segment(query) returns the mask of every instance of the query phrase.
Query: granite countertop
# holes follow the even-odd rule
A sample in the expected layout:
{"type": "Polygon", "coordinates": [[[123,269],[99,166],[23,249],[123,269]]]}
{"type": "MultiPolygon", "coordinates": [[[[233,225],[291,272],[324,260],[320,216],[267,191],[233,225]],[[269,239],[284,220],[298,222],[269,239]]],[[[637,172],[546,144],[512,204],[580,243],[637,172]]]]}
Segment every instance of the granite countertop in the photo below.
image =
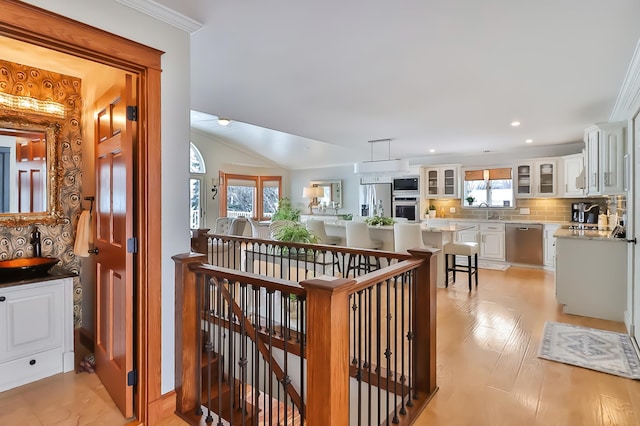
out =
{"type": "Polygon", "coordinates": [[[537,220],[515,219],[503,220],[505,219],[486,219],[464,218],[450,218],[423,219],[422,223],[428,222],[429,220],[444,221],[457,222],[484,223],[501,223],[510,224],[514,223],[531,224],[553,224],[563,226],[567,226],[571,223],[566,221],[544,220],[537,220]]]}
{"type": "Polygon", "coordinates": [[[70,277],[76,277],[77,274],[69,271],[59,266],[55,266],[45,275],[27,279],[7,281],[2,281],[0,278],[0,288],[21,285],[29,284],[53,280],[70,277]]]}
{"type": "MultiPolygon", "coordinates": [[[[472,225],[456,224],[438,225],[430,226],[424,223],[421,223],[421,230],[431,232],[454,232],[472,228],[472,225]]],[[[326,226],[333,226],[343,228],[345,227],[345,221],[341,220],[340,221],[330,222],[325,223],[326,226]]],[[[392,226],[386,226],[368,225],[369,229],[389,230],[393,231],[394,227],[392,226]]]]}
{"type": "Polygon", "coordinates": [[[578,229],[569,229],[564,227],[555,231],[554,237],[559,238],[581,239],[586,240],[603,240],[615,242],[626,242],[626,238],[617,238],[613,237],[613,231],[609,230],[585,229],[582,230],[578,229]]]}

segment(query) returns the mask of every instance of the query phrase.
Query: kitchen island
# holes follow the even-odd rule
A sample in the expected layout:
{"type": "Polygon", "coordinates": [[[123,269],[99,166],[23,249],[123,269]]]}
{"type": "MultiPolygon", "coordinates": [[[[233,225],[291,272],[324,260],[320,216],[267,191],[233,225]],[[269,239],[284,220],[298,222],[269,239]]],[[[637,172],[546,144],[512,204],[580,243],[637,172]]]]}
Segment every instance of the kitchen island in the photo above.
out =
{"type": "Polygon", "coordinates": [[[625,239],[612,238],[610,231],[568,229],[564,227],[555,231],[556,243],[556,299],[563,307],[565,313],[573,314],[623,322],[626,306],[627,244],[625,239]]]}
{"type": "MultiPolygon", "coordinates": [[[[442,250],[445,244],[454,240],[454,233],[463,230],[467,229],[471,226],[462,224],[455,224],[435,226],[429,226],[425,224],[421,224],[422,239],[425,245],[442,250]]],[[[379,240],[383,242],[382,250],[390,251],[394,251],[394,243],[393,226],[369,226],[369,233],[371,238],[375,240],[379,240]]],[[[333,222],[325,222],[326,231],[328,235],[340,237],[343,244],[345,244],[346,236],[345,224],[343,220],[333,222]]],[[[441,252],[436,253],[437,271],[437,287],[445,287],[444,258],[441,252]]]]}

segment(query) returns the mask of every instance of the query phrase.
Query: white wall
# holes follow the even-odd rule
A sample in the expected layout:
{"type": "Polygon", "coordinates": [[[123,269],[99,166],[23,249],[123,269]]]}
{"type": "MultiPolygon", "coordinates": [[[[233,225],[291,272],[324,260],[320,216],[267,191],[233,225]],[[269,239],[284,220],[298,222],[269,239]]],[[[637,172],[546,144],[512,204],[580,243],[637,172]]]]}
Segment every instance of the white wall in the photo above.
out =
{"type": "Polygon", "coordinates": [[[174,389],[174,268],[171,258],[173,254],[189,251],[188,196],[189,125],[190,89],[190,38],[189,34],[125,6],[113,0],[27,0],[26,2],[82,22],[165,52],[162,58],[162,149],[162,212],[162,268],[162,394],[174,389]]]}
{"type": "Polygon", "coordinates": [[[236,174],[270,176],[282,176],[282,197],[290,197],[290,176],[288,170],[276,167],[261,157],[244,150],[236,149],[228,144],[197,131],[191,130],[191,141],[200,151],[204,159],[206,167],[205,187],[203,191],[206,204],[206,222],[202,227],[213,229],[216,219],[219,215],[219,202],[220,190],[216,199],[212,201],[212,178],[218,183],[219,171],[236,174]],[[264,165],[262,167],[246,166],[246,164],[264,165]]]}

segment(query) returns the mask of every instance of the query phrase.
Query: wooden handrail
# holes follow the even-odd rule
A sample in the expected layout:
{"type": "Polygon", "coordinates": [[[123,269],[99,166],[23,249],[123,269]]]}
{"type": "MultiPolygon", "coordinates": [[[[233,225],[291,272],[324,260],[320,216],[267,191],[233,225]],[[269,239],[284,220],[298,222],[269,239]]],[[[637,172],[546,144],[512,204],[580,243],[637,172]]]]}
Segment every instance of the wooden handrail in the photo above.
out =
{"type": "MultiPolygon", "coordinates": [[[[369,250],[367,254],[398,259],[397,263],[355,279],[335,278],[331,277],[310,279],[297,284],[290,281],[272,278],[231,269],[202,264],[206,259],[205,255],[189,254],[173,256],[176,266],[176,386],[178,411],[184,412],[195,409],[199,402],[193,377],[197,377],[196,355],[198,344],[200,321],[196,304],[196,271],[231,281],[250,282],[267,289],[306,297],[306,352],[301,355],[307,358],[305,422],[310,425],[349,424],[350,330],[350,295],[413,270],[413,291],[412,340],[415,354],[413,372],[414,384],[411,397],[417,406],[401,419],[401,424],[409,424],[437,390],[436,375],[436,263],[432,258],[438,253],[427,249],[409,250],[409,255],[369,250]],[[421,314],[416,314],[418,306],[421,314]]],[[[361,254],[365,252],[344,247],[327,246],[327,250],[361,254]]],[[[318,249],[316,245],[279,243],[291,247],[306,247],[318,249]]],[[[258,242],[244,237],[219,236],[231,240],[258,242]]],[[[277,242],[265,239],[265,243],[273,244],[277,242]]]]}

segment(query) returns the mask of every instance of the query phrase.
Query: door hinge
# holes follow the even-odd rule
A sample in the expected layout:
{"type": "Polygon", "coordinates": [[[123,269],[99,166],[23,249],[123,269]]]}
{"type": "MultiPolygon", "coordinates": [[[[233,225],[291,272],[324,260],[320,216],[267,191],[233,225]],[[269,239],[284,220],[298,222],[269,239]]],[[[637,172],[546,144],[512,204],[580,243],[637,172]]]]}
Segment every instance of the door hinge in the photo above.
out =
{"type": "Polygon", "coordinates": [[[136,106],[127,106],[126,115],[127,115],[127,119],[131,121],[137,121],[138,119],[138,107],[136,106]]]}
{"type": "Polygon", "coordinates": [[[138,383],[138,377],[137,370],[133,370],[127,373],[127,386],[136,386],[138,383]]]}
{"type": "Polygon", "coordinates": [[[133,237],[127,239],[127,252],[130,253],[137,253],[138,251],[138,245],[137,238],[133,237]]]}

